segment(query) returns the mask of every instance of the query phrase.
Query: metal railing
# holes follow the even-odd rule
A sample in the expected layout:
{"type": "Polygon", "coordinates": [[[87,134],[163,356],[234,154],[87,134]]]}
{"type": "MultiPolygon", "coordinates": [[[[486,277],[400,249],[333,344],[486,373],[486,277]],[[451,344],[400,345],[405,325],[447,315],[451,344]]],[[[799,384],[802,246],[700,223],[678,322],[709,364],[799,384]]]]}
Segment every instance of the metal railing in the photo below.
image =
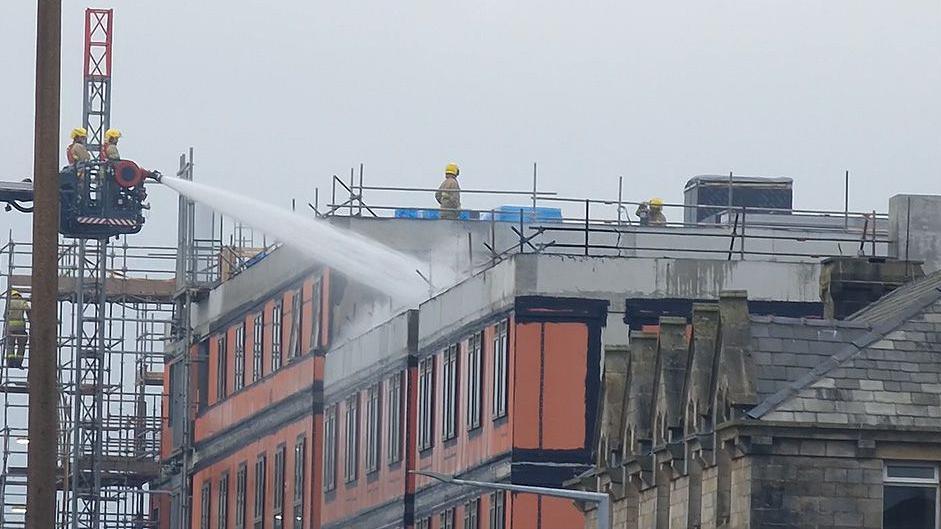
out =
{"type": "MultiPolygon", "coordinates": [[[[707,209],[712,215],[702,222],[669,221],[661,225],[644,225],[632,216],[632,210],[645,202],[624,200],[620,185],[617,200],[565,197],[552,192],[540,191],[535,187],[528,191],[479,189],[461,190],[461,194],[492,198],[510,196],[527,197],[530,204],[510,207],[517,212],[511,220],[506,208],[477,209],[463,208],[459,211],[464,221],[490,223],[490,240],[483,243],[495,263],[513,253],[554,253],[589,256],[693,257],[730,260],[737,259],[814,260],[826,257],[849,255],[885,256],[889,251],[888,214],[868,211],[793,209],[711,205],[664,204],[663,209],[669,219],[698,218],[697,210],[707,209]],[[514,240],[504,248],[497,248],[500,229],[510,229],[514,240]],[[556,208],[564,214],[552,218],[541,218],[539,206],[556,208]]],[[[365,201],[365,192],[390,193],[431,197],[438,189],[364,185],[362,167],[357,184],[351,171],[349,184],[336,176],[332,180],[331,201],[320,208],[319,190],[315,190],[315,202],[307,205],[319,218],[342,217],[389,218],[406,211],[421,212],[436,211],[437,207],[406,207],[365,201]]]]}

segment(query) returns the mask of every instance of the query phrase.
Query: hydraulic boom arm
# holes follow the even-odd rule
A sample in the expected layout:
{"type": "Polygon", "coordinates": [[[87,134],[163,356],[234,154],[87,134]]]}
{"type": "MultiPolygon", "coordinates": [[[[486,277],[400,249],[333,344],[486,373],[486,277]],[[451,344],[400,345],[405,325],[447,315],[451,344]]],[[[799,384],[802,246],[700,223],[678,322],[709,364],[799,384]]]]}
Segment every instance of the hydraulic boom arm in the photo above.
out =
{"type": "Polygon", "coordinates": [[[0,202],[6,203],[6,210],[8,211],[13,208],[26,213],[32,212],[32,207],[21,205],[20,202],[27,202],[31,203],[33,200],[33,185],[31,181],[26,180],[19,182],[0,181],[0,202]]]}

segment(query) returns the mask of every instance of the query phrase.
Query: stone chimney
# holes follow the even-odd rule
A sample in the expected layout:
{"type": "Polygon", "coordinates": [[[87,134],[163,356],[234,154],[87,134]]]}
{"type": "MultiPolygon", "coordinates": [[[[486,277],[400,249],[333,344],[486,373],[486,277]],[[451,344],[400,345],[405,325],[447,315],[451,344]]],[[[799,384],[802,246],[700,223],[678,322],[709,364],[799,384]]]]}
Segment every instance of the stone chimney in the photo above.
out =
{"type": "Polygon", "coordinates": [[[824,307],[824,318],[841,320],[864,308],[904,284],[926,276],[920,262],[889,259],[878,257],[834,257],[823,260],[820,278],[820,294],[824,307]]]}

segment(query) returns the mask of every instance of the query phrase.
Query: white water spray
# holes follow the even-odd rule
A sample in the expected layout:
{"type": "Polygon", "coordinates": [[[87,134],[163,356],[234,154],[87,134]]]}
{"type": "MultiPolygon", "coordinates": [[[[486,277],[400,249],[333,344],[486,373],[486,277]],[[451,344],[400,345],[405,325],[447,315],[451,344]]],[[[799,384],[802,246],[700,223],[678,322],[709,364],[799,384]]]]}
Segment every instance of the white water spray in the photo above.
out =
{"type": "Polygon", "coordinates": [[[388,294],[396,305],[409,306],[416,304],[427,297],[429,286],[419,275],[418,271],[425,270],[426,266],[416,259],[396,251],[362,235],[333,226],[326,222],[314,219],[228,191],[181,179],[163,176],[162,183],[189,198],[262,231],[283,243],[304,253],[317,262],[339,271],[354,280],[388,294]]]}

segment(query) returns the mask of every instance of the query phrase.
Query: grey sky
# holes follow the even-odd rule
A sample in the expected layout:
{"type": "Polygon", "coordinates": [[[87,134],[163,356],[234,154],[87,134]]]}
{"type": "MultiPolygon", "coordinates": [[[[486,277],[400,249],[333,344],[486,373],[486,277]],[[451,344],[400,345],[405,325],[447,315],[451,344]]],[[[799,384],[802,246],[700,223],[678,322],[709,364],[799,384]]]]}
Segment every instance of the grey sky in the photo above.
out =
{"type": "MultiPolygon", "coordinates": [[[[625,177],[626,196],[636,200],[656,195],[679,203],[684,182],[694,174],[725,173],[794,177],[799,208],[842,208],[842,170],[853,171],[853,209],[886,209],[889,195],[899,192],[941,193],[941,4],[938,0],[725,1],[628,2],[444,1],[114,1],[95,5],[116,8],[113,125],[123,130],[122,155],[171,173],[183,148],[196,147],[199,180],[287,206],[292,197],[311,201],[315,184],[327,189],[330,175],[365,161],[368,184],[436,186],[447,161],[460,163],[464,187],[528,188],[532,161],[539,161],[541,186],[568,195],[616,196],[618,174],[625,177]]],[[[34,2],[14,2],[23,6],[0,17],[6,52],[0,55],[5,126],[0,131],[3,180],[29,175],[32,163],[34,2]]],[[[62,139],[81,117],[81,57],[84,2],[64,1],[62,139]]],[[[170,190],[159,190],[142,241],[175,241],[175,201],[170,190]]],[[[3,213],[0,226],[12,225],[19,236],[29,234],[27,218],[3,213]]],[[[479,208],[514,202],[467,198],[465,204],[479,208]]],[[[414,198],[432,206],[432,196],[414,198]]]]}

